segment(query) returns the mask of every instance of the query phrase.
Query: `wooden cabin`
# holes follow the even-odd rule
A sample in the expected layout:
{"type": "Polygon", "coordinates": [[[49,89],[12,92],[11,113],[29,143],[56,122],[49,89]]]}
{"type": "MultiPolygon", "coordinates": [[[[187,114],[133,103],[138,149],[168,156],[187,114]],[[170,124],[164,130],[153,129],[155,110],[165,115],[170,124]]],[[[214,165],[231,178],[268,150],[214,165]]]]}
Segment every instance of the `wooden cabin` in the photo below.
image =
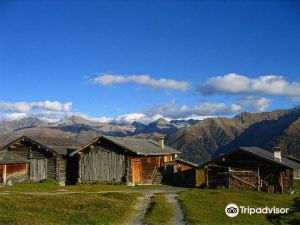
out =
{"type": "Polygon", "coordinates": [[[294,168],[293,175],[293,179],[300,180],[300,159],[297,158],[293,156],[290,156],[286,157],[290,160],[291,160],[295,162],[299,165],[298,166],[297,168],[294,168]]]}
{"type": "Polygon", "coordinates": [[[203,166],[205,169],[206,186],[211,188],[245,189],[278,193],[289,193],[293,191],[293,169],[297,168],[298,164],[284,157],[281,157],[281,151],[279,148],[275,148],[273,153],[257,147],[241,147],[220,156],[216,159],[206,163],[203,166]]]}
{"type": "Polygon", "coordinates": [[[8,184],[12,184],[18,182],[24,181],[28,179],[29,160],[7,151],[0,151],[0,184],[4,185],[8,184]]]}
{"type": "Polygon", "coordinates": [[[168,184],[173,186],[188,187],[196,187],[200,186],[202,183],[202,181],[199,185],[199,176],[201,176],[200,172],[202,171],[198,170],[199,165],[185,160],[183,159],[178,159],[180,158],[176,159],[171,163],[169,163],[165,172],[163,182],[164,184],[168,184]]]}
{"type": "Polygon", "coordinates": [[[136,139],[132,137],[121,138],[102,135],[69,155],[72,156],[72,163],[74,170],[70,179],[73,183],[80,182],[92,182],[115,183],[125,183],[129,185],[134,184],[152,184],[161,182],[162,176],[159,169],[166,163],[171,162],[180,152],[165,145],[162,137],[159,142],[146,139],[136,139]]]}
{"type": "Polygon", "coordinates": [[[28,180],[38,181],[49,178],[57,180],[63,186],[66,182],[68,166],[68,154],[81,146],[80,144],[70,139],[59,138],[37,137],[31,137],[23,136],[10,143],[4,147],[4,151],[14,154],[29,160],[28,176],[28,180]]]}

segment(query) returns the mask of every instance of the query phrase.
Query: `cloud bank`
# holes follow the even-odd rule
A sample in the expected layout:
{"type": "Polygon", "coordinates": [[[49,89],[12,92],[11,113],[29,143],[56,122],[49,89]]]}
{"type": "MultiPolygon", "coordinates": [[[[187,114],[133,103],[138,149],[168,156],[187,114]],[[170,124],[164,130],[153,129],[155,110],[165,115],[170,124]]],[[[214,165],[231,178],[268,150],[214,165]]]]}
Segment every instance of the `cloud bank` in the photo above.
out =
{"type": "Polygon", "coordinates": [[[163,118],[167,120],[182,119],[199,119],[199,120],[214,116],[223,115],[230,115],[238,112],[242,107],[234,104],[227,105],[223,103],[204,103],[191,106],[183,105],[177,105],[175,101],[171,101],[170,103],[163,104],[159,106],[148,109],[142,112],[121,115],[116,118],[116,122],[130,123],[136,121],[140,122],[147,123],[151,122],[160,118],[163,118]]]}
{"type": "Polygon", "coordinates": [[[144,85],[149,86],[155,88],[171,90],[175,90],[184,91],[188,89],[190,85],[188,82],[184,81],[178,81],[171,79],[162,78],[158,79],[155,79],[151,77],[147,74],[143,75],[128,75],[130,76],[119,75],[103,74],[93,79],[93,83],[104,86],[107,86],[115,84],[120,84],[132,82],[140,85],[144,85]]]}
{"type": "Polygon", "coordinates": [[[28,117],[34,117],[45,120],[49,121],[53,121],[58,120],[70,114],[70,111],[72,107],[72,102],[62,103],[58,101],[49,101],[47,100],[42,102],[16,102],[14,103],[10,102],[0,101],[0,121],[7,121],[16,120],[28,117]]]}
{"type": "Polygon", "coordinates": [[[203,95],[211,95],[216,93],[231,94],[245,94],[249,95],[264,94],[268,95],[288,97],[298,99],[300,98],[300,83],[296,82],[288,82],[283,76],[279,76],[271,75],[261,76],[257,78],[249,78],[245,76],[233,73],[231,73],[226,75],[213,77],[207,80],[204,84],[199,86],[198,89],[203,95]]]}
{"type": "Polygon", "coordinates": [[[14,103],[8,102],[3,102],[5,101],[0,102],[0,110],[3,110],[15,112],[28,112],[32,110],[33,109],[45,109],[55,111],[70,111],[72,106],[72,104],[71,102],[65,103],[64,104],[57,101],[49,101],[47,100],[43,102],[18,102],[14,103]]]}

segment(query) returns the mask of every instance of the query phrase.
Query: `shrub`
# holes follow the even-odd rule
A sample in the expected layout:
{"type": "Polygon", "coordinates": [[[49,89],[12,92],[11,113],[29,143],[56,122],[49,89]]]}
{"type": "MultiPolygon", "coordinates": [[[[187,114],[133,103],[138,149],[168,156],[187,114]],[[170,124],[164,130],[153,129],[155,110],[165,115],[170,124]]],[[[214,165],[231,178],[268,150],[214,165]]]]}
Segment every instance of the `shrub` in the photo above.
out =
{"type": "Polygon", "coordinates": [[[40,181],[40,183],[53,184],[58,184],[58,183],[55,179],[49,178],[48,179],[44,179],[40,181]]]}

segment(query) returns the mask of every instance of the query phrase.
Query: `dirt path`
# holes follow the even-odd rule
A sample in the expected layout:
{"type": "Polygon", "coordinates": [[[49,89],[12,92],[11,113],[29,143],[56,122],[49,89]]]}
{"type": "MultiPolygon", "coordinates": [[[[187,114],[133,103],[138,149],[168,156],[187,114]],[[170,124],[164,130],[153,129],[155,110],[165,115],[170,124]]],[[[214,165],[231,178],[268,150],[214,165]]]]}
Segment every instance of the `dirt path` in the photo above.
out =
{"type": "Polygon", "coordinates": [[[175,225],[185,225],[182,212],[179,204],[176,198],[179,192],[190,190],[187,188],[183,188],[169,187],[167,188],[152,190],[146,189],[136,190],[127,190],[105,191],[92,192],[86,191],[73,191],[61,190],[53,192],[19,192],[15,191],[11,192],[7,191],[3,192],[0,192],[0,194],[11,194],[18,193],[30,195],[63,195],[67,194],[86,193],[102,194],[103,193],[143,193],[144,195],[139,197],[134,207],[136,211],[125,223],[127,225],[142,225],[142,222],[150,203],[151,197],[158,193],[165,193],[167,201],[171,203],[175,210],[175,214],[172,222],[175,225]]]}
{"type": "Polygon", "coordinates": [[[144,195],[145,196],[139,197],[138,196],[138,200],[135,206],[136,213],[129,218],[129,221],[125,224],[128,225],[142,225],[142,222],[145,215],[148,207],[149,207],[151,197],[154,195],[154,192],[149,192],[144,195]]]}
{"type": "Polygon", "coordinates": [[[166,196],[167,201],[171,203],[174,208],[175,214],[174,212],[174,217],[172,223],[175,225],[185,225],[183,214],[181,210],[180,205],[177,200],[178,193],[183,191],[187,191],[189,189],[183,188],[167,188],[169,189],[153,190],[155,191],[144,190],[138,191],[146,194],[142,197],[139,197],[137,202],[135,206],[136,212],[136,213],[129,218],[129,221],[125,224],[128,225],[142,225],[142,222],[150,203],[151,197],[156,194],[159,193],[164,193],[166,196]]]}
{"type": "Polygon", "coordinates": [[[166,193],[166,198],[169,203],[171,203],[174,208],[175,212],[173,219],[173,221],[172,221],[174,225],[185,225],[184,217],[179,203],[176,198],[179,195],[176,193],[166,193]]]}

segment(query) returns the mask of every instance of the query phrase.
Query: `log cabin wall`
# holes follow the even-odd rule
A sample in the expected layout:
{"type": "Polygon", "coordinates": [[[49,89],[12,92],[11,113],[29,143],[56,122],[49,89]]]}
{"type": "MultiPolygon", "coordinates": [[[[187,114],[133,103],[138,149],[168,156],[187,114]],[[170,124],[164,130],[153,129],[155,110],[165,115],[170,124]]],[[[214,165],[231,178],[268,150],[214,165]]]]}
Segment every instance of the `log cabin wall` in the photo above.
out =
{"type": "Polygon", "coordinates": [[[229,181],[228,188],[233,189],[239,189],[254,190],[258,189],[258,185],[259,181],[258,182],[259,177],[256,170],[249,170],[237,169],[235,170],[230,172],[228,177],[229,181]]]}
{"type": "MultiPolygon", "coordinates": [[[[12,183],[24,181],[29,179],[29,175],[28,170],[29,167],[27,163],[15,163],[11,164],[7,164],[6,167],[6,182],[10,180],[12,183]]],[[[0,165],[0,183],[3,183],[3,173],[4,165],[0,165]]]]}
{"type": "Polygon", "coordinates": [[[290,193],[293,189],[293,170],[289,169],[286,169],[281,172],[282,174],[283,190],[284,193],[290,193]]]}
{"type": "Polygon", "coordinates": [[[125,182],[125,172],[126,170],[125,155],[120,153],[119,149],[114,146],[107,143],[101,144],[91,146],[88,150],[84,151],[79,160],[79,182],[95,182],[116,183],[120,183],[125,182]]]}
{"type": "Polygon", "coordinates": [[[40,148],[35,145],[33,145],[29,142],[21,140],[15,143],[14,143],[10,146],[9,146],[7,150],[10,151],[15,154],[21,156],[30,160],[28,174],[29,179],[32,180],[37,181],[48,178],[56,179],[58,182],[60,178],[59,170],[57,170],[57,165],[56,158],[52,153],[48,152],[47,152],[42,148],[40,148]]]}
{"type": "Polygon", "coordinates": [[[206,185],[208,188],[229,188],[229,177],[227,171],[228,173],[228,168],[220,167],[213,164],[212,165],[208,165],[205,167],[205,171],[206,185]]]}
{"type": "Polygon", "coordinates": [[[60,185],[64,185],[66,182],[66,171],[67,163],[65,158],[61,157],[57,157],[56,159],[56,163],[55,167],[52,168],[56,168],[56,179],[59,183],[60,185]]]}
{"type": "Polygon", "coordinates": [[[154,175],[156,171],[162,164],[166,162],[170,162],[171,156],[129,156],[129,161],[128,159],[129,165],[129,181],[130,183],[141,184],[152,184],[154,175]],[[140,167],[141,172],[135,171],[140,169],[135,165],[139,165],[137,162],[140,162],[140,167]],[[139,178],[138,178],[132,174],[137,174],[135,173],[139,173],[139,178]]]}
{"type": "Polygon", "coordinates": [[[293,170],[286,168],[271,161],[267,161],[259,157],[242,152],[236,152],[235,154],[222,158],[222,157],[217,160],[211,162],[205,166],[206,182],[207,187],[217,188],[222,187],[233,189],[236,188],[271,192],[274,193],[290,193],[293,188],[293,170]]]}

